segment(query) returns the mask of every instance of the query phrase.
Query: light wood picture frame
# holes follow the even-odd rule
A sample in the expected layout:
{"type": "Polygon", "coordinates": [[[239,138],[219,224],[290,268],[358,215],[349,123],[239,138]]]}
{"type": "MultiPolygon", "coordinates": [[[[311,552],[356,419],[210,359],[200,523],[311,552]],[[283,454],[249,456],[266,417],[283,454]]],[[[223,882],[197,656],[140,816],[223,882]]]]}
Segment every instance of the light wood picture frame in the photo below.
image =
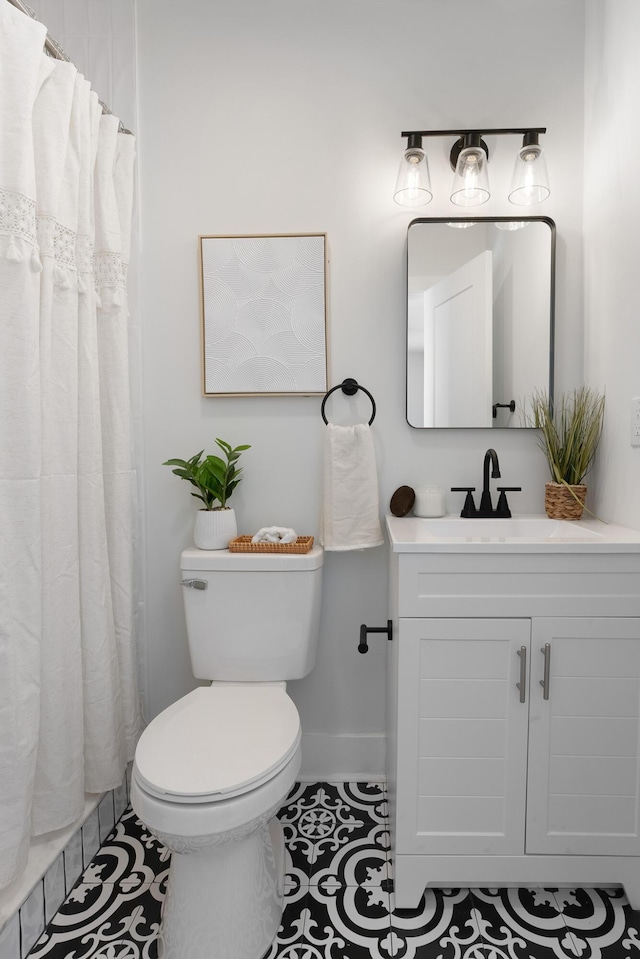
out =
{"type": "Polygon", "coordinates": [[[204,396],[323,395],[328,384],[326,285],[327,250],[326,233],[304,234],[240,235],[204,235],[199,237],[200,255],[202,340],[202,383],[204,396]]]}

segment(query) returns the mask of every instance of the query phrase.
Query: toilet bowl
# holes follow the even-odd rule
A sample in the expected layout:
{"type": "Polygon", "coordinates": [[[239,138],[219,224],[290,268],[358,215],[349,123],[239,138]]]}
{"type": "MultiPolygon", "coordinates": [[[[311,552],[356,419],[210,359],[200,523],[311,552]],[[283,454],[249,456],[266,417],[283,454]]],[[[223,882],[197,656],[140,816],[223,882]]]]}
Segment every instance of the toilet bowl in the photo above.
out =
{"type": "Polygon", "coordinates": [[[281,918],[284,888],[284,840],[276,815],[296,779],[301,760],[299,715],[283,684],[215,684],[197,689],[169,707],[148,726],[138,744],[132,775],[131,800],[137,815],[172,853],[169,884],[163,910],[159,955],[165,959],[205,959],[260,959],[274,939],[281,918]]]}
{"type": "Polygon", "coordinates": [[[130,798],[136,814],[172,853],[159,937],[159,959],[261,959],[274,940],[282,916],[285,854],[282,830],[276,815],[295,781],[301,762],[299,714],[286,689],[286,681],[305,677],[314,666],[318,641],[323,551],[316,546],[305,554],[262,555],[186,549],[181,556],[181,576],[191,665],[195,678],[212,683],[195,689],[157,716],[143,733],[136,748],[130,798]]]}

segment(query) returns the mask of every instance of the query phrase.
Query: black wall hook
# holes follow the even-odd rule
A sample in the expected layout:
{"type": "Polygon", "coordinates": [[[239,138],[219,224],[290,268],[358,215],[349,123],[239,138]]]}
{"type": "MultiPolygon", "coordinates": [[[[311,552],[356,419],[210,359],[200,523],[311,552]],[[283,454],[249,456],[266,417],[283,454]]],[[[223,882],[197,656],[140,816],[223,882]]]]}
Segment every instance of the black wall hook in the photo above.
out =
{"type": "Polygon", "coordinates": [[[325,425],[329,425],[325,413],[325,405],[328,398],[332,393],[339,389],[345,394],[350,396],[355,394],[359,390],[363,391],[370,399],[372,406],[372,414],[370,419],[368,425],[372,424],[375,418],[376,412],[376,405],[373,396],[366,388],[361,385],[353,378],[345,378],[342,383],[331,388],[325,395],[322,401],[321,408],[321,415],[325,425]]]}
{"type": "Polygon", "coordinates": [[[515,412],[516,406],[515,400],[512,400],[508,403],[496,403],[492,405],[493,418],[497,418],[497,410],[500,408],[504,408],[509,409],[511,413],[515,412]]]}

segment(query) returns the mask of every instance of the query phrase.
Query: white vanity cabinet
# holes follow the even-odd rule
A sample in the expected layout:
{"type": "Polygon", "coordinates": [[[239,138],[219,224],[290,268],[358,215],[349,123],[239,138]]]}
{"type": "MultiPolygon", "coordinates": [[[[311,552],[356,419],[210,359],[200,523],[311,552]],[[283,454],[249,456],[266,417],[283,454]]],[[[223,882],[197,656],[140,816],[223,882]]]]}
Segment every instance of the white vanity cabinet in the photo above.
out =
{"type": "Polygon", "coordinates": [[[391,614],[394,640],[388,644],[389,672],[388,772],[396,901],[398,908],[416,907],[425,886],[566,885],[623,884],[634,907],[640,907],[640,551],[497,550],[418,551],[414,546],[405,551],[392,535],[391,570],[391,614]]]}

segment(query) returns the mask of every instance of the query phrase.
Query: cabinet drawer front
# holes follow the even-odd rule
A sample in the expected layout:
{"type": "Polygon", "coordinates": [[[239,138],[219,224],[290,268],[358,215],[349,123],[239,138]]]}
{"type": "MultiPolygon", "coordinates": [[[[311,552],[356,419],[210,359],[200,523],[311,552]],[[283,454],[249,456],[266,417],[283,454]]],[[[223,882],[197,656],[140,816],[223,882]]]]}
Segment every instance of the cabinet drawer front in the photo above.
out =
{"type": "Polygon", "coordinates": [[[603,555],[539,554],[479,554],[463,556],[459,554],[418,554],[406,553],[392,558],[397,565],[397,609],[400,617],[491,617],[574,616],[576,609],[589,616],[640,616],[640,554],[603,555]]]}
{"type": "Polygon", "coordinates": [[[517,684],[521,676],[521,647],[529,648],[530,622],[526,620],[400,620],[398,642],[398,748],[397,853],[521,855],[524,823],[528,709],[528,687],[522,704],[517,684]]]}
{"type": "Polygon", "coordinates": [[[640,831],[638,800],[640,793],[640,621],[631,619],[577,619],[570,620],[540,619],[533,622],[527,824],[526,851],[532,853],[560,853],[604,855],[640,855],[640,831]],[[544,700],[540,686],[542,656],[540,649],[549,643],[550,655],[549,699],[544,700]]]}

